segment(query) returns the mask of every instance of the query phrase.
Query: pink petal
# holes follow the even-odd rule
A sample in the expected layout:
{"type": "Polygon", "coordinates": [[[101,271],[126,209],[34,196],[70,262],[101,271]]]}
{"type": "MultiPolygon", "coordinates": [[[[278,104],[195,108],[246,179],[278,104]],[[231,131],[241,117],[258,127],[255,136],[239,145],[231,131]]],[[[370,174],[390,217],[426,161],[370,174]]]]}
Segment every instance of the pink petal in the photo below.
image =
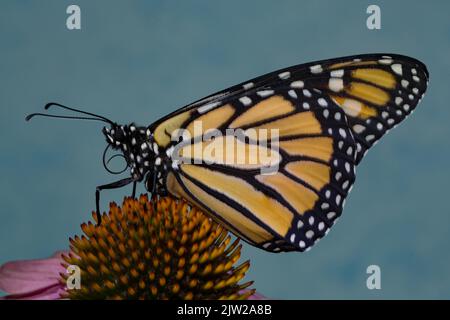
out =
{"type": "Polygon", "coordinates": [[[61,266],[62,261],[61,256],[62,252],[57,252],[51,257],[47,259],[26,260],[14,261],[6,263],[0,267],[0,290],[15,295],[22,295],[26,296],[35,292],[38,294],[45,296],[51,293],[54,286],[63,287],[59,282],[60,272],[65,272],[65,268],[61,266]]]}
{"type": "Polygon", "coordinates": [[[59,283],[46,287],[37,289],[37,290],[24,293],[20,294],[13,294],[2,297],[0,297],[0,300],[56,300],[61,299],[61,295],[64,291],[63,286],[59,283]]]}
{"type": "MultiPolygon", "coordinates": [[[[268,300],[270,299],[257,292],[255,292],[255,293],[248,297],[247,300],[268,300]]],[[[249,289],[244,289],[240,291],[241,294],[245,293],[249,291],[249,289]]]]}
{"type": "Polygon", "coordinates": [[[268,298],[257,292],[256,291],[253,295],[249,296],[247,300],[268,300],[268,298]]]}

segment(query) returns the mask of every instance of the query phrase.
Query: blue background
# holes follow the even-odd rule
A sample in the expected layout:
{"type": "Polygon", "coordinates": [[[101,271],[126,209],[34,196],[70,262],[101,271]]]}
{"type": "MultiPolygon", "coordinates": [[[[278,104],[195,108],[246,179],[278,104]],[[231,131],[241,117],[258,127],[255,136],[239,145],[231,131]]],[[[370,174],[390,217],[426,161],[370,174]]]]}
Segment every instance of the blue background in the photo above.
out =
{"type": "MultiPolygon", "coordinates": [[[[0,1],[0,263],[15,259],[44,257],[68,246],[68,237],[80,232],[79,224],[89,218],[94,205],[94,187],[117,179],[103,170],[100,157],[105,146],[100,123],[61,121],[41,118],[27,124],[23,119],[27,113],[39,111],[47,101],[56,101],[90,110],[122,123],[135,122],[146,125],[181,106],[216,91],[275,69],[313,60],[370,52],[392,52],[413,56],[427,64],[431,77],[429,90],[415,114],[384,138],[367,156],[357,170],[357,182],[348,200],[343,217],[326,238],[308,253],[271,254],[245,245],[242,258],[251,260],[252,266],[247,279],[255,280],[255,287],[268,297],[294,299],[329,298],[450,298],[450,216],[448,191],[450,152],[450,92],[448,85],[450,70],[449,47],[450,26],[448,1],[273,1],[154,1],[0,1]],[[82,12],[82,31],[66,30],[66,7],[73,3],[80,5],[82,12]],[[374,32],[366,28],[366,8],[370,3],[381,6],[382,29],[374,32]],[[372,264],[380,265],[382,273],[382,290],[366,289],[366,267],[372,264]]],[[[102,207],[130,192],[130,188],[104,193],[102,207]]]]}

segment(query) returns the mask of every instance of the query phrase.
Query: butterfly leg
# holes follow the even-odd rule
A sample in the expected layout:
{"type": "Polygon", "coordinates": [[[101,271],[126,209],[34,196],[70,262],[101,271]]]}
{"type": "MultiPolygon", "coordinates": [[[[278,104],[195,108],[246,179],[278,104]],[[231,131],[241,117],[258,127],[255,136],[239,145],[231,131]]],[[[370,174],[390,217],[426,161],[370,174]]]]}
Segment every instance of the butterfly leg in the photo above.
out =
{"type": "Polygon", "coordinates": [[[133,183],[132,195],[130,196],[133,198],[135,198],[136,192],[136,187],[137,183],[135,180],[133,183]]]}
{"type": "Polygon", "coordinates": [[[101,224],[100,203],[100,191],[102,190],[109,189],[113,189],[120,188],[131,183],[135,181],[134,179],[130,177],[131,178],[127,178],[119,180],[115,182],[99,186],[96,187],[96,206],[97,224],[99,225],[101,224]]]}
{"type": "MultiPolygon", "coordinates": [[[[155,173],[152,178],[153,182],[152,185],[151,196],[153,204],[153,209],[155,213],[157,210],[156,199],[157,201],[157,195],[156,191],[157,189],[156,185],[157,181],[157,174],[155,173]]],[[[155,170],[154,168],[155,172],[156,172],[156,167],[155,170]]]]}

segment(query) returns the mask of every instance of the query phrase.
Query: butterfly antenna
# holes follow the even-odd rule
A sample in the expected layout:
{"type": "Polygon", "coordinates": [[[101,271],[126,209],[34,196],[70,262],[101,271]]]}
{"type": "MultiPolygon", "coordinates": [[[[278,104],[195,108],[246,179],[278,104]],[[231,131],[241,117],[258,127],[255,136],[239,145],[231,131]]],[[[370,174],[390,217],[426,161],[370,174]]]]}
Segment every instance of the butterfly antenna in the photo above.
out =
{"type": "Polygon", "coordinates": [[[32,118],[36,116],[40,116],[52,118],[68,119],[81,120],[93,120],[105,122],[107,122],[103,120],[98,118],[81,117],[71,116],[64,116],[52,115],[40,113],[34,113],[26,116],[25,120],[28,121],[32,119],[32,118]]]}
{"type": "Polygon", "coordinates": [[[58,103],[50,102],[45,105],[44,109],[47,110],[51,107],[53,106],[68,110],[84,114],[99,118],[105,120],[105,121],[110,123],[113,124],[113,122],[109,119],[105,117],[92,113],[77,109],[66,106],[58,103]]]}
{"type": "Polygon", "coordinates": [[[28,115],[25,119],[27,122],[31,119],[36,116],[40,116],[54,118],[68,119],[81,120],[93,120],[105,122],[114,125],[114,123],[109,119],[105,117],[92,113],[73,108],[57,103],[50,102],[52,103],[47,103],[44,108],[46,110],[53,106],[79,113],[91,116],[91,117],[66,116],[52,115],[51,114],[35,113],[28,115]]]}

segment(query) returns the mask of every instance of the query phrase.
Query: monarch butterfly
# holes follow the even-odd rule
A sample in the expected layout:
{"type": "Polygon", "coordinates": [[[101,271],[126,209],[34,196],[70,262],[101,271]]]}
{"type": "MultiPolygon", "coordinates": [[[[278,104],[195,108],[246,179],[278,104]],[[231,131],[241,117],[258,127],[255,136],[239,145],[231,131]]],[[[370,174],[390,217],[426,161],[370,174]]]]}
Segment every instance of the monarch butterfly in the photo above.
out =
{"type": "Polygon", "coordinates": [[[109,147],[120,152],[130,169],[131,177],[96,187],[96,206],[99,224],[101,220],[99,205],[100,191],[132,184],[134,197],[137,182],[145,182],[146,189],[154,195],[164,195],[168,193],[204,210],[215,220],[252,245],[271,252],[288,251],[305,251],[326,234],[341,214],[346,198],[355,180],[355,169],[366,153],[381,137],[407,117],[421,100],[427,87],[429,74],[424,64],[410,57],[391,54],[364,54],[297,65],[266,74],[211,95],[186,106],[145,127],[133,124],[120,125],[104,117],[55,103],[46,104],[46,109],[53,106],[83,114],[83,116],[62,116],[39,113],[29,114],[27,121],[36,115],[60,118],[96,120],[108,123],[103,132],[108,144],[102,159],[106,169],[105,154],[109,147]],[[251,163],[246,160],[236,164],[236,156],[224,149],[214,149],[220,157],[204,153],[199,157],[188,152],[200,146],[208,147],[208,142],[201,137],[210,130],[216,130],[223,136],[210,139],[222,143],[227,139],[243,146],[244,153],[251,154],[273,146],[269,143],[250,151],[250,146],[269,139],[249,133],[251,129],[278,130],[278,141],[274,144],[278,149],[271,154],[271,159],[277,166],[278,170],[269,174],[261,173],[262,162],[251,163]],[[227,129],[240,129],[245,137],[236,138],[227,133],[227,129]],[[180,135],[174,140],[174,132],[181,129],[191,135],[187,139],[180,135]],[[195,122],[202,124],[201,132],[194,133],[195,122]],[[198,161],[178,161],[180,157],[198,161]]]}

